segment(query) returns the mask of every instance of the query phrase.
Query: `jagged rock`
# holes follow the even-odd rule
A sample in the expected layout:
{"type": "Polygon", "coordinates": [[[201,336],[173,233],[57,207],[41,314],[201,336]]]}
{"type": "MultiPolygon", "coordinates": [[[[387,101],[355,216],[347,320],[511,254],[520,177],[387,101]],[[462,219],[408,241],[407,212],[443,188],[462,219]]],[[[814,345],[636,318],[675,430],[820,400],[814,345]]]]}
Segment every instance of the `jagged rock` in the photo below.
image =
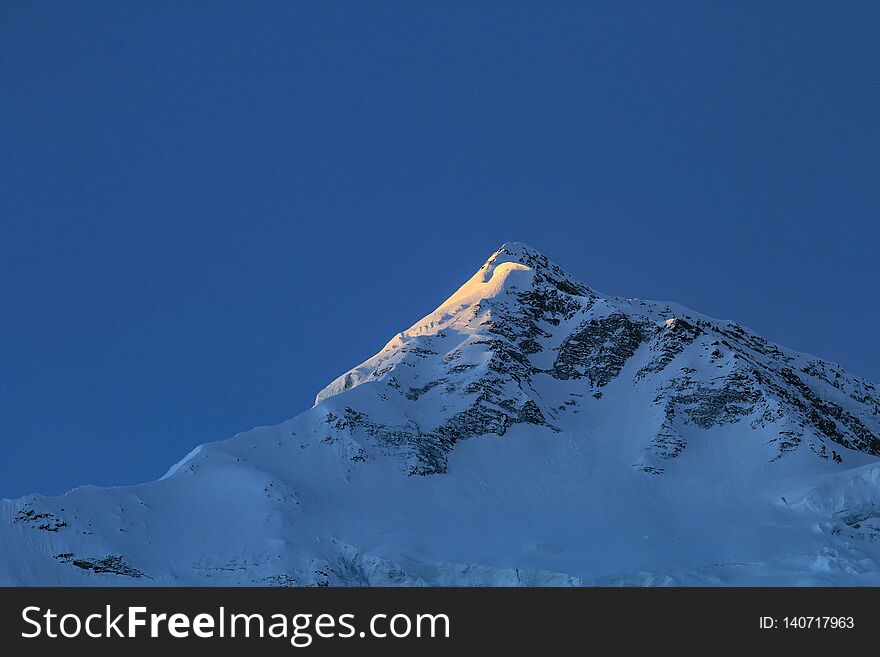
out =
{"type": "Polygon", "coordinates": [[[138,579],[147,577],[144,573],[126,563],[122,556],[110,555],[98,559],[94,558],[75,558],[74,553],[60,553],[54,557],[61,563],[68,563],[80,569],[98,574],[108,574],[124,576],[138,579]]]}
{"type": "Polygon", "coordinates": [[[633,355],[646,337],[648,329],[645,322],[634,320],[625,314],[618,312],[601,318],[587,320],[568,336],[561,344],[552,372],[555,377],[561,379],[587,378],[592,386],[601,387],[606,385],[618,375],[625,364],[633,355]]]}

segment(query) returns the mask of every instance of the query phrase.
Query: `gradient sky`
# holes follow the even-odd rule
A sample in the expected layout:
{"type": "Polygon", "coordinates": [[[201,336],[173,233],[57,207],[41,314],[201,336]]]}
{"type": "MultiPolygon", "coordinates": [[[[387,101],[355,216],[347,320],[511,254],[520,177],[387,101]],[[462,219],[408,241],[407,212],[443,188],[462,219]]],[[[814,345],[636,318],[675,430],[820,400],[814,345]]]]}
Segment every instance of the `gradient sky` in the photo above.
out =
{"type": "Polygon", "coordinates": [[[79,484],[115,485],[153,480],[197,444],[289,418],[310,406],[319,389],[440,303],[505,240],[527,241],[600,292],[677,301],[716,317],[735,319],[777,342],[836,361],[851,371],[880,382],[878,253],[880,193],[880,5],[873,3],[654,2],[502,3],[0,2],[0,497],[59,493],[79,484]]]}

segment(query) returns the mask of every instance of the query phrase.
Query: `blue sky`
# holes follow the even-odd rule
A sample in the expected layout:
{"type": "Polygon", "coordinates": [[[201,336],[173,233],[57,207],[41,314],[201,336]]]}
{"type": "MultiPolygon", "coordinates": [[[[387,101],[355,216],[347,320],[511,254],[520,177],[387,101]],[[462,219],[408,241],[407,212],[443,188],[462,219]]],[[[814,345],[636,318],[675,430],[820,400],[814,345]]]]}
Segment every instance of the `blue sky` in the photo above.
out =
{"type": "Polygon", "coordinates": [[[834,361],[880,383],[878,249],[880,193],[880,40],[876,36],[880,7],[874,3],[749,2],[641,3],[250,3],[30,3],[1,1],[0,6],[0,440],[0,497],[58,493],[79,484],[113,485],[151,480],[200,442],[225,438],[255,425],[277,423],[307,408],[322,385],[378,350],[391,336],[431,310],[507,239],[531,243],[600,292],[674,300],[711,315],[738,320],[772,340],[834,361]]]}

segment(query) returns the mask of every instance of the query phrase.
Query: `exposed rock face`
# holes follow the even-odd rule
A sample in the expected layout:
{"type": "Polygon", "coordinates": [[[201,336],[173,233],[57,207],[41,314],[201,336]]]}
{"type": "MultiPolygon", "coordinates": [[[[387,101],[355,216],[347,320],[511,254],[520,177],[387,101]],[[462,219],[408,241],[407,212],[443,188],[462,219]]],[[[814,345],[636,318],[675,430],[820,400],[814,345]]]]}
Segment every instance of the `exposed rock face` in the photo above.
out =
{"type": "Polygon", "coordinates": [[[72,553],[62,553],[54,557],[61,563],[70,564],[75,567],[86,571],[90,571],[99,574],[108,574],[136,578],[146,578],[147,576],[139,570],[128,565],[121,556],[111,555],[101,558],[78,558],[72,553]]]}
{"type": "Polygon", "coordinates": [[[587,320],[566,337],[558,349],[558,355],[551,374],[561,379],[571,379],[586,378],[592,387],[602,387],[618,376],[626,363],[635,353],[647,336],[650,324],[634,320],[620,312],[616,312],[610,315],[596,319],[587,320]]]}
{"type": "Polygon", "coordinates": [[[662,371],[671,363],[673,359],[684,351],[686,347],[694,342],[703,332],[700,328],[691,324],[685,320],[677,318],[669,318],[662,327],[655,329],[657,336],[651,345],[651,354],[649,362],[636,373],[637,380],[652,373],[657,373],[662,371]]]}

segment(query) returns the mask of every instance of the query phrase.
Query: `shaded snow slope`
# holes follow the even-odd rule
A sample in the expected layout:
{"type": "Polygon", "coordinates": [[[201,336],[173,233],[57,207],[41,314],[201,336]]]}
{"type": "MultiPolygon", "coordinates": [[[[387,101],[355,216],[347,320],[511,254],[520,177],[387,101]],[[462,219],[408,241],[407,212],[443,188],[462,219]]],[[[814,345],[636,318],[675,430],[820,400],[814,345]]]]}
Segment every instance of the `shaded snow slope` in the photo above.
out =
{"type": "Polygon", "coordinates": [[[872,383],[849,375],[836,365],[774,345],[733,322],[715,320],[673,304],[604,296],[583,285],[537,251],[519,243],[507,243],[436,310],[393,338],[378,354],[338,378],[317,395],[315,406],[292,420],[196,448],[156,483],[111,489],[85,487],[56,498],[29,497],[0,503],[0,584],[527,585],[641,584],[880,584],[880,395],[872,383]]]}

